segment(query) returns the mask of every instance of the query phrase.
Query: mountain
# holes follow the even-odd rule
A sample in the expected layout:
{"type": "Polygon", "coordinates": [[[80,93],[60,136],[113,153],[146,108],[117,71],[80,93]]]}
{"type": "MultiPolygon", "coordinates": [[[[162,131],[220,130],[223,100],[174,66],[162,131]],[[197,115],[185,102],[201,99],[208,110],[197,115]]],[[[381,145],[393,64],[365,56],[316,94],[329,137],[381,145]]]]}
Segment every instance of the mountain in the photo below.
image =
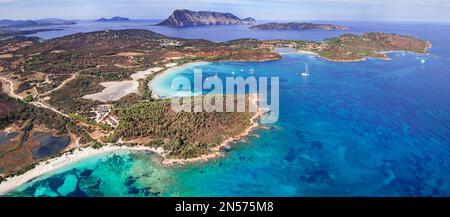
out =
{"type": "Polygon", "coordinates": [[[77,24],[73,21],[67,20],[56,18],[48,18],[44,19],[36,20],[34,21],[40,24],[44,24],[59,25],[72,25],[77,24]]]}
{"type": "Polygon", "coordinates": [[[290,22],[288,23],[270,23],[262,24],[250,27],[250,29],[257,30],[295,30],[299,31],[306,30],[347,30],[348,28],[344,26],[328,24],[322,24],[306,23],[290,22]]]}
{"type": "Polygon", "coordinates": [[[248,25],[252,25],[256,24],[256,19],[249,17],[250,18],[241,19],[234,15],[230,13],[226,13],[205,11],[197,11],[199,12],[183,9],[181,10],[175,10],[166,20],[156,25],[165,26],[173,26],[180,27],[191,26],[214,25],[237,25],[241,24],[248,25]]]}
{"type": "Polygon", "coordinates": [[[3,20],[0,20],[0,26],[2,26],[16,24],[17,21],[5,19],[1,19],[3,20]]]}
{"type": "Polygon", "coordinates": [[[95,21],[104,22],[111,22],[124,21],[128,21],[131,19],[122,17],[114,16],[116,17],[113,17],[109,19],[105,18],[101,18],[95,21]]]}
{"type": "Polygon", "coordinates": [[[62,25],[72,25],[76,24],[76,23],[72,21],[68,21],[60,19],[43,19],[39,20],[0,20],[0,28],[10,29],[19,28],[39,27],[41,26],[62,25]]]}

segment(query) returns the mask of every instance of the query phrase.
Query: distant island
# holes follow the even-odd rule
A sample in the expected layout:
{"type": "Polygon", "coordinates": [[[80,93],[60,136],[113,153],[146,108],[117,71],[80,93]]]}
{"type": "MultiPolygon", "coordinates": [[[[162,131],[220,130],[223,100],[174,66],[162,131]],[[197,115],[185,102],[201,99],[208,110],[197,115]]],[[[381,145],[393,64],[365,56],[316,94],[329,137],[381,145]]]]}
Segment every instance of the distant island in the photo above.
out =
{"type": "Polygon", "coordinates": [[[104,22],[112,22],[123,21],[127,21],[131,20],[129,18],[114,16],[116,17],[113,17],[109,19],[105,18],[101,18],[95,21],[104,22]]]}
{"type": "Polygon", "coordinates": [[[278,23],[272,22],[274,23],[269,23],[257,25],[250,27],[250,29],[255,30],[293,30],[297,31],[310,30],[348,30],[348,27],[343,26],[339,25],[327,24],[302,23],[296,22],[282,23],[278,23]]]}
{"type": "Polygon", "coordinates": [[[39,27],[44,26],[59,25],[72,25],[77,24],[74,22],[61,19],[51,19],[31,20],[12,20],[2,19],[4,20],[0,20],[0,28],[5,29],[15,29],[20,28],[39,27]]]}
{"type": "Polygon", "coordinates": [[[256,20],[250,17],[243,19],[241,19],[234,15],[230,13],[226,13],[205,11],[197,11],[199,12],[183,9],[181,10],[175,10],[168,18],[157,25],[162,26],[170,26],[181,27],[192,26],[215,25],[256,25],[256,20]]]}

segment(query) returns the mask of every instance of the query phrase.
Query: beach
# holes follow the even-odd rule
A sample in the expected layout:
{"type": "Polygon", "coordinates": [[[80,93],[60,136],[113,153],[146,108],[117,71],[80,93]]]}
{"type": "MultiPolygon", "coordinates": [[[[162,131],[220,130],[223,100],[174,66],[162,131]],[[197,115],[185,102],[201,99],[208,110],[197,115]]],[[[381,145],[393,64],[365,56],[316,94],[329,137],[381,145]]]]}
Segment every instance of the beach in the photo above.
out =
{"type": "Polygon", "coordinates": [[[32,180],[56,170],[68,165],[76,163],[87,158],[102,154],[115,152],[116,151],[126,150],[129,151],[150,151],[159,155],[163,156],[163,151],[164,150],[141,146],[134,147],[118,146],[107,145],[109,146],[104,146],[98,149],[96,149],[89,147],[80,149],[76,149],[71,152],[67,152],[62,155],[58,157],[47,160],[40,163],[34,168],[21,175],[17,176],[11,177],[0,183],[0,195],[3,195],[11,191],[32,180]]]}
{"type": "MultiPolygon", "coordinates": [[[[172,165],[182,165],[199,162],[203,162],[223,156],[221,150],[224,148],[229,147],[232,142],[241,140],[250,135],[255,128],[259,125],[258,120],[264,113],[263,108],[258,108],[258,110],[251,119],[251,125],[238,135],[228,138],[217,146],[211,148],[211,153],[194,158],[186,159],[170,159],[166,158],[166,151],[162,148],[155,148],[144,146],[137,146],[133,147],[110,144],[97,149],[91,147],[81,148],[66,152],[58,157],[41,162],[34,168],[21,175],[8,178],[0,184],[0,195],[3,195],[11,191],[32,180],[54,171],[83,160],[87,158],[103,154],[116,152],[117,151],[148,151],[157,154],[161,159],[160,163],[167,166],[172,165]]],[[[258,99],[256,95],[251,95],[250,99],[252,103],[257,103],[258,99]]],[[[120,144],[121,140],[117,143],[120,144]]]]}
{"type": "Polygon", "coordinates": [[[201,61],[196,61],[194,62],[187,63],[180,65],[170,65],[170,67],[168,67],[163,71],[162,72],[157,74],[149,83],[148,86],[152,93],[152,98],[157,100],[162,98],[163,97],[154,90],[156,89],[154,83],[154,82],[161,78],[164,75],[168,75],[166,74],[174,72],[177,70],[187,67],[199,65],[209,64],[209,62],[201,61]]]}

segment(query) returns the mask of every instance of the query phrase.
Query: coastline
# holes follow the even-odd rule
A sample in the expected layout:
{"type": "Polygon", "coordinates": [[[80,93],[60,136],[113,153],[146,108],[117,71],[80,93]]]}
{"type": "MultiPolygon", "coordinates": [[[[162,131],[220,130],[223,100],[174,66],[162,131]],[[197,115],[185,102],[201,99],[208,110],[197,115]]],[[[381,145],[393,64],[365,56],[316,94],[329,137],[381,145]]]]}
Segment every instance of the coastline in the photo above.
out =
{"type": "MultiPolygon", "coordinates": [[[[185,159],[168,159],[163,157],[163,160],[160,162],[164,165],[182,165],[190,163],[204,162],[224,156],[222,155],[224,154],[220,151],[224,148],[229,148],[232,142],[239,141],[249,136],[255,128],[256,128],[260,125],[258,121],[261,116],[265,114],[264,109],[259,106],[257,111],[250,120],[251,124],[250,126],[246,128],[243,132],[235,136],[226,139],[221,143],[217,146],[211,148],[212,153],[203,155],[195,158],[185,159]]],[[[257,103],[259,99],[258,99],[256,95],[252,95],[250,100],[253,100],[253,103],[257,103]]]]}
{"type": "Polygon", "coordinates": [[[180,65],[169,67],[165,69],[164,69],[159,73],[148,83],[148,87],[151,91],[151,97],[156,100],[162,99],[162,97],[155,92],[154,89],[155,89],[154,86],[153,82],[155,81],[162,76],[173,72],[182,68],[191,66],[208,64],[211,62],[201,61],[193,61],[195,62],[191,62],[180,65]]]}
{"type": "MultiPolygon", "coordinates": [[[[170,159],[166,158],[166,151],[162,148],[155,148],[144,146],[134,146],[134,147],[109,144],[98,149],[95,149],[91,147],[80,148],[70,151],[65,152],[61,156],[53,158],[40,162],[37,166],[21,175],[10,177],[0,183],[0,197],[5,194],[6,194],[35,179],[55,171],[64,167],[81,161],[87,158],[103,154],[116,152],[117,151],[146,151],[154,153],[161,159],[160,163],[165,166],[182,165],[199,162],[204,162],[221,157],[223,156],[222,149],[230,146],[232,142],[238,141],[243,139],[251,134],[253,130],[259,126],[258,119],[265,113],[263,109],[259,107],[257,112],[250,118],[251,125],[248,127],[241,133],[237,135],[226,139],[217,146],[210,149],[212,153],[203,155],[195,158],[183,159],[170,159]]],[[[256,95],[252,95],[250,99],[255,103],[259,100],[256,95]]]]}
{"type": "MultiPolygon", "coordinates": [[[[109,144],[98,149],[93,149],[92,147],[78,148],[74,150],[65,152],[61,156],[49,159],[38,163],[36,167],[20,175],[7,178],[7,179],[0,183],[0,196],[12,191],[25,184],[35,179],[64,167],[78,162],[90,157],[122,150],[131,151],[148,151],[157,155],[161,158],[160,163],[165,166],[178,165],[182,165],[199,162],[203,162],[223,156],[222,149],[230,146],[230,143],[241,140],[250,135],[255,128],[259,126],[258,120],[264,113],[263,108],[258,108],[258,110],[252,118],[250,119],[251,125],[238,135],[226,139],[220,144],[210,149],[213,153],[206,154],[195,158],[183,159],[169,159],[165,157],[166,153],[164,149],[160,148],[153,148],[145,146],[138,146],[132,147],[109,144]]],[[[152,85],[153,81],[158,77],[174,71],[181,68],[199,64],[208,64],[211,62],[201,61],[197,61],[184,64],[177,66],[170,67],[157,74],[150,83],[149,86],[152,91],[152,98],[154,93],[152,85]]],[[[250,99],[254,104],[260,99],[255,95],[251,95],[250,99]]]]}
{"type": "MultiPolygon", "coordinates": [[[[354,62],[359,62],[366,61],[371,58],[379,59],[387,61],[392,60],[389,56],[383,57],[374,57],[368,56],[370,57],[364,57],[359,59],[345,60],[332,59],[322,56],[319,54],[311,51],[301,50],[296,50],[298,51],[294,53],[296,54],[305,55],[312,55],[317,56],[325,60],[333,62],[349,63],[354,62]]],[[[409,53],[425,55],[428,54],[427,52],[423,53],[413,52],[415,51],[395,50],[390,50],[388,51],[382,51],[378,52],[381,54],[400,53],[409,53]]],[[[430,43],[427,49],[431,48],[431,43],[430,43]]]]}
{"type": "MultiPolygon", "coordinates": [[[[359,62],[368,60],[367,56],[359,59],[348,60],[344,60],[332,59],[322,56],[319,54],[315,52],[304,50],[297,50],[296,54],[305,55],[311,55],[316,56],[325,60],[333,62],[340,62],[344,63],[355,62],[359,62]]],[[[382,57],[381,59],[383,59],[382,57]]]]}
{"type": "Polygon", "coordinates": [[[273,58],[273,59],[253,60],[221,60],[209,62],[207,61],[197,61],[186,63],[179,65],[166,68],[167,69],[160,70],[161,72],[156,75],[155,76],[149,83],[148,86],[151,91],[152,92],[151,97],[156,100],[165,99],[159,95],[154,91],[154,86],[153,82],[155,81],[162,76],[167,75],[165,74],[171,73],[182,68],[186,67],[209,64],[215,62],[260,62],[275,61],[281,59],[279,58],[273,58]]]}
{"type": "Polygon", "coordinates": [[[30,181],[57,170],[62,168],[65,166],[73,164],[90,157],[96,156],[101,154],[110,153],[123,150],[130,151],[149,151],[158,155],[163,156],[163,151],[161,148],[157,149],[148,147],[140,146],[132,147],[118,146],[114,146],[109,145],[96,149],[91,147],[87,147],[82,149],[76,149],[72,152],[67,152],[60,156],[55,158],[50,159],[46,161],[41,162],[34,168],[21,175],[11,177],[7,179],[0,183],[0,196],[10,192],[27,183],[30,181]]]}

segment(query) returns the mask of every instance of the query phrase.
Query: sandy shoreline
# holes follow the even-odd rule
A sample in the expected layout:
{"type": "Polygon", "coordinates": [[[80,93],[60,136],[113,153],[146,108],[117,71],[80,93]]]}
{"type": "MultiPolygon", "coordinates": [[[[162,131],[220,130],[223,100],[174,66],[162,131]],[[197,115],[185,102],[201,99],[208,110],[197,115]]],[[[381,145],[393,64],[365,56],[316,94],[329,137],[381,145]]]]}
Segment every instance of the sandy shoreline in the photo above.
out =
{"type": "MultiPolygon", "coordinates": [[[[203,155],[195,158],[185,159],[169,159],[165,158],[160,162],[164,165],[172,165],[177,164],[181,165],[189,163],[203,162],[223,156],[222,149],[230,147],[231,143],[237,141],[241,140],[245,138],[250,135],[255,128],[259,126],[258,119],[265,113],[262,108],[258,108],[258,110],[255,114],[250,120],[252,125],[247,128],[241,133],[233,137],[228,138],[219,145],[214,147],[211,149],[212,153],[203,155]]],[[[251,99],[253,103],[257,103],[258,99],[255,94],[251,99]]]]}
{"type": "Polygon", "coordinates": [[[154,81],[155,81],[162,76],[182,68],[187,67],[198,65],[209,64],[209,62],[203,61],[194,61],[196,62],[191,62],[176,66],[169,67],[165,69],[161,72],[159,73],[149,82],[148,87],[151,91],[152,95],[151,97],[154,99],[158,100],[162,98],[154,91],[154,81]]]}
{"type": "Polygon", "coordinates": [[[76,163],[90,157],[96,156],[101,154],[110,153],[123,150],[128,151],[149,151],[157,154],[163,156],[163,149],[156,149],[148,147],[140,146],[135,147],[117,146],[112,146],[108,145],[98,149],[94,149],[90,147],[85,148],[81,149],[77,149],[72,152],[65,152],[62,156],[50,159],[42,162],[38,164],[35,168],[30,170],[23,174],[18,176],[11,177],[0,183],[0,196],[7,193],[34,179],[47,174],[68,165],[76,163]]]}
{"type": "MultiPolygon", "coordinates": [[[[75,150],[71,152],[67,152],[58,157],[41,162],[34,168],[21,175],[8,178],[1,183],[0,184],[0,195],[3,195],[25,184],[30,181],[72,164],[76,163],[90,157],[108,153],[112,153],[118,151],[148,151],[157,154],[161,159],[160,163],[163,165],[181,165],[198,162],[203,162],[223,156],[222,149],[230,146],[232,142],[238,141],[250,135],[255,128],[259,125],[258,120],[264,113],[263,108],[258,108],[258,110],[251,119],[251,125],[238,135],[228,138],[219,145],[210,149],[212,153],[203,155],[195,158],[185,159],[168,159],[165,157],[166,153],[162,148],[155,149],[150,147],[142,146],[128,147],[130,146],[121,146],[109,144],[98,149],[94,149],[90,147],[75,150]]],[[[157,77],[181,68],[198,64],[208,64],[208,62],[192,62],[178,66],[170,67],[157,75],[152,81],[154,81],[157,77]]],[[[259,98],[255,95],[251,95],[250,99],[252,103],[257,103],[259,98]]],[[[151,81],[148,87],[151,87],[151,81]]]]}
{"type": "MultiPolygon", "coordinates": [[[[185,159],[168,159],[165,157],[166,153],[163,148],[154,148],[143,146],[139,146],[131,147],[127,146],[109,145],[104,146],[98,149],[93,149],[92,147],[88,147],[80,149],[76,149],[71,152],[67,152],[58,157],[41,162],[34,168],[21,175],[8,178],[0,184],[0,196],[5,194],[23,185],[32,180],[67,166],[81,161],[87,158],[103,154],[110,153],[117,151],[148,151],[158,155],[161,159],[160,163],[163,165],[181,165],[199,162],[203,162],[223,156],[222,149],[230,146],[232,142],[238,141],[250,135],[255,128],[259,126],[258,120],[264,113],[263,109],[259,108],[255,114],[251,119],[251,125],[238,135],[228,138],[219,145],[211,148],[212,153],[203,155],[195,158],[185,159]]],[[[255,104],[259,98],[255,96],[251,98],[255,104]]]]}

